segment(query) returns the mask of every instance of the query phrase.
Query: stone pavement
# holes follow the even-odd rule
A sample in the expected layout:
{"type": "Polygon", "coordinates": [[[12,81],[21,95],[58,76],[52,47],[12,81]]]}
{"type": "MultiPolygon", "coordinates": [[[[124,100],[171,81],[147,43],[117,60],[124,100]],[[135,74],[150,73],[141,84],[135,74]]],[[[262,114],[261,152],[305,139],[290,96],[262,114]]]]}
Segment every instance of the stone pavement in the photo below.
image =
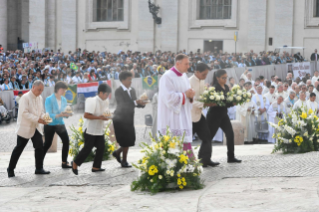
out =
{"type": "MultiPolygon", "coordinates": [[[[226,164],[226,156],[227,148],[223,146],[214,146],[214,160],[222,163],[219,167],[205,168],[202,177],[205,182],[205,189],[193,191],[189,190],[180,192],[174,191],[151,195],[146,192],[130,192],[130,183],[139,175],[135,169],[121,169],[115,159],[102,162],[106,172],[100,173],[90,173],[91,163],[85,163],[79,169],[79,175],[75,176],[70,170],[64,170],[60,169],[61,152],[48,154],[45,163],[45,168],[52,172],[47,176],[34,176],[34,160],[32,151],[26,151],[21,157],[16,170],[16,177],[8,179],[6,171],[10,153],[0,153],[0,211],[121,211],[251,211],[319,211],[319,194],[319,153],[315,152],[295,155],[270,154],[273,145],[246,145],[244,146],[236,146],[236,154],[238,158],[243,159],[243,164],[226,164]]],[[[129,152],[129,161],[136,162],[142,155],[139,149],[135,148],[129,152]]]]}
{"type": "MultiPolygon", "coordinates": [[[[79,176],[75,176],[70,170],[61,170],[61,143],[58,143],[58,153],[48,153],[45,162],[45,169],[50,170],[52,174],[45,176],[34,175],[34,154],[31,141],[20,158],[19,162],[15,171],[17,177],[8,179],[6,171],[12,150],[16,143],[16,137],[14,130],[16,123],[14,122],[8,125],[2,124],[0,128],[0,212],[15,211],[59,211],[77,212],[106,211],[184,211],[188,212],[199,211],[306,211],[319,211],[319,153],[315,152],[295,155],[270,154],[274,145],[247,145],[235,147],[236,156],[243,160],[243,164],[226,164],[227,147],[214,144],[213,151],[213,160],[221,162],[221,166],[205,168],[201,178],[205,181],[205,188],[201,190],[186,190],[181,192],[175,191],[151,195],[146,192],[130,192],[130,183],[139,175],[135,169],[121,169],[115,159],[103,162],[103,166],[107,170],[102,173],[91,173],[92,163],[85,163],[79,169],[79,176]]],[[[142,157],[138,143],[143,142],[150,142],[148,136],[144,137],[144,114],[152,114],[151,104],[144,109],[136,109],[135,124],[137,136],[137,145],[129,150],[129,162],[135,162],[142,157]]],[[[77,113],[66,121],[67,126],[76,125],[82,113],[77,113]]],[[[193,147],[198,146],[200,141],[193,142],[193,147]]]]}

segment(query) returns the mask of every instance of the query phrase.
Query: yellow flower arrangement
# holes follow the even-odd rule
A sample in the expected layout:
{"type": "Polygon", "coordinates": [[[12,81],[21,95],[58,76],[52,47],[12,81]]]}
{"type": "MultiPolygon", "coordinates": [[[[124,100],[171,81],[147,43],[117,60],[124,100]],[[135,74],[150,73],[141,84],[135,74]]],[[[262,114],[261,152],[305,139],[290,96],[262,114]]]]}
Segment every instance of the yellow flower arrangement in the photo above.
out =
{"type": "Polygon", "coordinates": [[[310,108],[308,112],[309,115],[313,113],[313,110],[310,108]]]}
{"type": "Polygon", "coordinates": [[[164,137],[164,141],[166,142],[170,140],[170,136],[164,135],[166,136],[162,136],[164,137]]]}
{"type": "Polygon", "coordinates": [[[187,163],[188,159],[188,156],[187,156],[183,154],[182,154],[178,157],[180,158],[179,161],[181,163],[187,164],[188,162],[187,163]]]}
{"type": "Polygon", "coordinates": [[[175,149],[176,147],[176,143],[174,142],[170,142],[169,145],[170,148],[175,149]]]}
{"type": "Polygon", "coordinates": [[[282,119],[278,122],[278,126],[282,126],[284,123],[283,119],[282,119]]]}

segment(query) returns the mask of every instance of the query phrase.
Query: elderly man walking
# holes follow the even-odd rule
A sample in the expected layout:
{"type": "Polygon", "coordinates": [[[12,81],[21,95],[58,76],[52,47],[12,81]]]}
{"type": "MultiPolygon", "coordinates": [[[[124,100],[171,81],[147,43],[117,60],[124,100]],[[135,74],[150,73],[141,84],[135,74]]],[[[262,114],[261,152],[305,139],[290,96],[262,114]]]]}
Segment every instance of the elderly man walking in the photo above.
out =
{"type": "Polygon", "coordinates": [[[16,131],[17,135],[17,144],[13,151],[10,159],[9,166],[7,169],[8,175],[9,178],[15,176],[14,170],[19,159],[30,138],[32,140],[35,151],[35,165],[36,167],[35,174],[48,174],[51,172],[43,170],[43,158],[44,154],[43,147],[43,142],[42,138],[43,134],[43,124],[47,123],[42,119],[44,115],[43,100],[41,96],[40,96],[44,89],[44,85],[42,81],[36,80],[33,84],[32,90],[22,96],[19,102],[19,111],[18,115],[16,131]]]}

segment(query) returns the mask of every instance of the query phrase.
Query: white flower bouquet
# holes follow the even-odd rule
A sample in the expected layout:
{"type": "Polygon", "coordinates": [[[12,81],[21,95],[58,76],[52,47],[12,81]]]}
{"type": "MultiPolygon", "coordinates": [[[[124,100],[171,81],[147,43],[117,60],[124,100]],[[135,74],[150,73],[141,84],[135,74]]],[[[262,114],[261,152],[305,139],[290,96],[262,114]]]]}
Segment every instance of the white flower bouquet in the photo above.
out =
{"type": "Polygon", "coordinates": [[[251,97],[251,93],[246,91],[245,89],[241,89],[239,85],[234,85],[232,89],[227,93],[227,96],[226,101],[229,103],[237,104],[241,105],[246,102],[250,102],[251,97]]]}
{"type": "Polygon", "coordinates": [[[216,104],[218,106],[225,106],[225,97],[223,92],[217,92],[215,89],[215,87],[209,87],[204,91],[202,95],[200,95],[199,101],[204,103],[207,104],[216,104]]]}
{"type": "Polygon", "coordinates": [[[278,139],[272,152],[274,153],[281,150],[284,153],[303,153],[313,151],[318,151],[319,125],[319,120],[316,115],[316,111],[308,110],[307,107],[302,107],[297,110],[293,110],[286,116],[279,120],[278,124],[270,123],[268,124],[276,129],[276,133],[273,134],[272,137],[278,139]]]}

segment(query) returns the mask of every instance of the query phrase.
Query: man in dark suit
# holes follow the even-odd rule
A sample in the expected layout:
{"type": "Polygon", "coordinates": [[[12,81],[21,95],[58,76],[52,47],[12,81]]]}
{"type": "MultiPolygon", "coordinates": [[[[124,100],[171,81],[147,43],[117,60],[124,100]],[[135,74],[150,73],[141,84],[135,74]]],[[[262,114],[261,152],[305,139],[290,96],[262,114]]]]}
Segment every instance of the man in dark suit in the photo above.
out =
{"type": "Polygon", "coordinates": [[[316,48],[314,53],[312,53],[311,57],[311,61],[318,61],[319,55],[317,54],[317,50],[316,48]]]}

